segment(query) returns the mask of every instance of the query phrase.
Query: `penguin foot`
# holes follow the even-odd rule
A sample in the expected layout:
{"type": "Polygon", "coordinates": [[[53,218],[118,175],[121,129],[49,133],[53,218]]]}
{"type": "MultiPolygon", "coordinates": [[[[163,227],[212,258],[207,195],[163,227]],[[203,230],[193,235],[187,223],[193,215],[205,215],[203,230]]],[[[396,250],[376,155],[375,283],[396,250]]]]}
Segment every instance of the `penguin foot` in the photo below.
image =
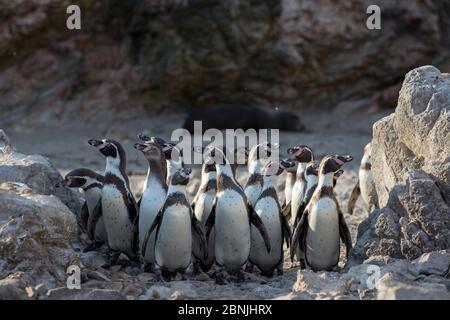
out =
{"type": "Polygon", "coordinates": [[[237,276],[236,283],[241,283],[245,282],[245,275],[243,271],[241,269],[239,272],[238,270],[237,276]]]}
{"type": "Polygon", "coordinates": [[[246,267],[245,270],[245,272],[249,273],[253,273],[254,265],[249,262],[246,267]]]}
{"type": "Polygon", "coordinates": [[[283,269],[282,265],[281,267],[278,267],[277,270],[277,274],[278,276],[282,276],[284,272],[283,269]]]}
{"type": "Polygon", "coordinates": [[[199,264],[198,262],[194,262],[192,268],[192,273],[194,276],[199,274],[199,264]]]}
{"type": "Polygon", "coordinates": [[[153,273],[155,268],[154,269],[154,264],[145,262],[144,265],[144,269],[143,267],[144,272],[149,273],[153,273]]]}
{"type": "Polygon", "coordinates": [[[302,259],[304,258],[300,259],[300,268],[301,270],[305,270],[306,268],[306,264],[304,259],[302,259]]]}
{"type": "Polygon", "coordinates": [[[222,273],[216,273],[215,278],[215,284],[220,285],[225,285],[226,283],[225,279],[224,278],[224,274],[222,273]]]}

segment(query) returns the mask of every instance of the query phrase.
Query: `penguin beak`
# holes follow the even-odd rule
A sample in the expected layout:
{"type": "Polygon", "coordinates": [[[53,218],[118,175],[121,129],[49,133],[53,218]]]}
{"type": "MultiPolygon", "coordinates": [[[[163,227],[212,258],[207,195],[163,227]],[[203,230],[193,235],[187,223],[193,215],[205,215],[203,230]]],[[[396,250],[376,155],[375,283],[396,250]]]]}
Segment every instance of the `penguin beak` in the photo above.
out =
{"type": "Polygon", "coordinates": [[[304,149],[302,147],[296,146],[297,147],[288,148],[287,151],[288,154],[293,154],[297,156],[299,156],[303,153],[304,149]]]}
{"type": "Polygon", "coordinates": [[[294,166],[295,166],[295,162],[289,159],[282,159],[280,163],[280,167],[284,170],[288,168],[290,168],[294,166]]]}
{"type": "Polygon", "coordinates": [[[93,139],[89,139],[91,140],[88,140],[88,142],[90,145],[98,148],[99,146],[103,145],[103,141],[93,139]]]}
{"type": "Polygon", "coordinates": [[[135,143],[134,146],[134,148],[142,152],[143,152],[147,149],[147,145],[140,143],[135,143]]]}
{"type": "Polygon", "coordinates": [[[337,159],[342,162],[344,163],[349,162],[353,160],[353,157],[349,155],[345,155],[343,156],[339,155],[335,155],[335,159],[337,159]]]}

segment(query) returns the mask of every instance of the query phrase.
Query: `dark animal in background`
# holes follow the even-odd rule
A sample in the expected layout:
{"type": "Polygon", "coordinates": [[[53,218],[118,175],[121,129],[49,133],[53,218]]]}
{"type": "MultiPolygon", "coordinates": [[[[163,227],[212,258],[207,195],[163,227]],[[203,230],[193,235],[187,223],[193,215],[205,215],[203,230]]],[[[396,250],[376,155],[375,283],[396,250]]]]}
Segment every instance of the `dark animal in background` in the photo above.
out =
{"type": "Polygon", "coordinates": [[[303,131],[306,129],[297,115],[291,112],[284,110],[277,110],[264,107],[246,106],[214,106],[210,107],[198,107],[193,109],[188,115],[182,127],[194,133],[194,121],[202,121],[202,133],[208,129],[213,128],[220,129],[241,129],[246,130],[251,128],[256,129],[278,129],[282,131],[303,131]]]}

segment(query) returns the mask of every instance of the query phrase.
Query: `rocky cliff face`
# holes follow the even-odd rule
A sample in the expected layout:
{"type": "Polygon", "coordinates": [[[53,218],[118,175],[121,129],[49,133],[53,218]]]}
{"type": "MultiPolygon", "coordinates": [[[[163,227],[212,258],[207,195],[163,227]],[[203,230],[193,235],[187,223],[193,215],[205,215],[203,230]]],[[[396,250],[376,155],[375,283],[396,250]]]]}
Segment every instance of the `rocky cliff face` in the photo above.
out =
{"type": "Polygon", "coordinates": [[[377,122],[373,129],[372,154],[372,169],[381,209],[375,212],[359,226],[358,239],[353,253],[356,260],[363,260],[378,255],[412,259],[417,258],[421,253],[450,248],[450,78],[448,74],[442,74],[436,67],[426,66],[414,70],[408,73],[403,84],[395,113],[377,122]]]}
{"type": "MultiPolygon", "coordinates": [[[[305,106],[331,107],[343,101],[370,97],[376,92],[396,84],[408,70],[419,65],[431,63],[438,64],[448,56],[450,44],[449,26],[450,4],[443,1],[377,1],[382,13],[382,30],[367,30],[366,25],[366,9],[374,1],[340,2],[327,0],[197,1],[142,0],[78,1],[82,11],[82,31],[68,31],[65,26],[67,1],[52,0],[12,1],[0,0],[0,73],[1,111],[18,111],[35,112],[34,119],[43,117],[49,112],[56,116],[79,115],[82,111],[84,119],[99,119],[102,110],[128,110],[127,117],[144,112],[154,113],[166,108],[189,108],[202,105],[229,104],[284,105],[296,108],[305,106]]],[[[109,120],[114,118],[114,114],[107,114],[109,120]]]]}

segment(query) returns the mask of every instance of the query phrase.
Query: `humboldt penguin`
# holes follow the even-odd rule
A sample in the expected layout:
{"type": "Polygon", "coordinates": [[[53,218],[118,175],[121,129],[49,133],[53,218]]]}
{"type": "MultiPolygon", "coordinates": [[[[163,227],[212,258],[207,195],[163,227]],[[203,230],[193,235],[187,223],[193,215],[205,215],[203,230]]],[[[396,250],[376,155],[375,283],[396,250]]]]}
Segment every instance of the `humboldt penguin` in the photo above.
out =
{"type": "Polygon", "coordinates": [[[215,227],[215,237],[214,241],[215,255],[215,275],[217,284],[224,284],[224,270],[231,274],[236,274],[238,283],[245,279],[242,270],[246,265],[249,256],[251,240],[250,233],[250,228],[251,224],[255,225],[263,238],[268,252],[270,252],[270,240],[266,229],[263,223],[248,201],[242,188],[235,179],[230,163],[223,151],[216,147],[208,148],[207,152],[211,158],[204,161],[214,161],[216,167],[217,179],[217,192],[211,213],[208,218],[206,224],[206,234],[207,240],[213,227],[215,227]]]}
{"type": "Polygon", "coordinates": [[[111,252],[111,258],[110,265],[115,263],[120,253],[125,253],[132,261],[137,262],[139,257],[138,252],[138,208],[134,197],[131,191],[128,177],[126,173],[126,154],[121,144],[116,141],[107,139],[100,140],[90,139],[89,144],[97,148],[106,158],[105,177],[99,209],[102,210],[103,218],[108,238],[108,245],[111,252]]]}
{"type": "Polygon", "coordinates": [[[251,205],[255,206],[254,205],[259,196],[261,192],[263,183],[263,179],[261,174],[261,170],[263,166],[267,163],[269,157],[271,157],[272,149],[280,147],[277,144],[273,145],[267,142],[263,142],[252,147],[250,150],[248,157],[248,166],[249,176],[245,185],[244,190],[246,196],[251,205]]]}
{"type": "Polygon", "coordinates": [[[190,168],[181,168],[172,175],[166,198],[163,206],[145,236],[142,251],[146,252],[149,242],[150,235],[156,228],[155,255],[155,272],[157,281],[168,280],[178,272],[184,276],[185,271],[191,262],[193,233],[200,241],[202,252],[206,253],[206,240],[202,229],[198,223],[186,198],[186,186],[189,180],[190,168]]]}
{"type": "Polygon", "coordinates": [[[298,167],[298,163],[295,159],[295,165],[286,169],[285,189],[284,194],[285,192],[285,199],[282,207],[286,207],[286,203],[290,203],[291,200],[292,190],[296,180],[296,172],[298,167]]]}
{"type": "Polygon", "coordinates": [[[361,161],[359,172],[358,179],[352,191],[348,204],[348,213],[353,215],[354,208],[357,200],[360,194],[369,211],[369,213],[378,208],[378,199],[377,192],[375,186],[371,169],[371,143],[368,143],[364,149],[364,153],[363,157],[361,161]]]}
{"type": "Polygon", "coordinates": [[[184,166],[183,156],[182,151],[177,148],[175,144],[167,142],[163,139],[158,137],[150,137],[142,133],[138,135],[138,138],[145,142],[150,142],[155,144],[159,146],[163,150],[166,162],[167,174],[166,180],[166,184],[170,184],[170,180],[174,173],[184,166]]]}
{"type": "Polygon", "coordinates": [[[261,236],[254,226],[251,227],[251,247],[248,265],[246,271],[251,272],[255,264],[263,275],[268,277],[272,276],[275,269],[280,276],[283,272],[283,258],[284,254],[283,245],[284,240],[288,248],[291,240],[291,231],[286,217],[282,215],[278,197],[275,187],[277,176],[281,174],[285,169],[295,166],[295,162],[291,160],[281,160],[281,162],[275,161],[271,161],[262,168],[263,184],[262,191],[255,204],[255,210],[266,228],[270,239],[271,247],[270,254],[266,249],[264,242],[261,236]]]}
{"type": "MultiPolygon", "coordinates": [[[[217,185],[216,172],[214,163],[209,163],[204,162],[202,166],[201,175],[201,181],[199,189],[191,205],[193,209],[195,217],[203,229],[205,228],[206,222],[211,212],[216,193],[217,185]]],[[[199,267],[205,272],[210,270],[214,262],[214,230],[212,230],[209,238],[206,256],[204,259],[204,254],[201,250],[199,239],[194,238],[193,249],[194,262],[193,263],[193,270],[194,274],[198,273],[199,267]]]]}
{"type": "Polygon", "coordinates": [[[347,257],[352,245],[350,233],[333,190],[333,179],[335,172],[339,170],[344,163],[352,160],[352,156],[344,156],[337,155],[324,157],[320,163],[318,183],[312,197],[294,231],[290,251],[291,261],[293,259],[298,247],[304,254],[307,265],[314,271],[327,270],[331,270],[336,266],[339,261],[340,249],[340,238],[344,242],[347,252],[347,257]]]}
{"type": "Polygon", "coordinates": [[[91,170],[83,168],[79,168],[71,171],[65,176],[64,183],[66,187],[82,189],[85,197],[85,201],[80,214],[81,226],[88,235],[89,239],[93,241],[89,246],[84,249],[85,252],[97,249],[102,246],[105,241],[107,241],[107,235],[102,216],[95,216],[102,213],[100,210],[95,210],[101,199],[104,177],[91,170]]]}
{"type": "Polygon", "coordinates": [[[297,215],[300,210],[303,199],[305,194],[306,186],[305,171],[308,163],[314,160],[313,151],[307,146],[301,145],[303,146],[296,146],[287,150],[288,154],[293,155],[298,164],[296,175],[296,180],[293,187],[292,192],[291,199],[290,203],[286,203],[285,207],[283,210],[283,214],[289,218],[292,226],[295,221],[297,215]]]}
{"type": "MultiPolygon", "coordinates": [[[[151,142],[145,143],[137,143],[133,146],[143,153],[148,162],[148,172],[146,182],[145,184],[146,188],[143,193],[139,202],[139,222],[138,226],[140,231],[139,236],[139,242],[140,248],[143,248],[144,242],[145,232],[149,230],[160,209],[162,208],[167,194],[167,186],[164,177],[165,158],[161,147],[151,142]]],[[[145,265],[144,266],[144,271],[152,271],[155,260],[154,248],[155,240],[155,232],[149,238],[150,242],[147,247],[147,251],[143,252],[142,254],[145,265]]]]}

